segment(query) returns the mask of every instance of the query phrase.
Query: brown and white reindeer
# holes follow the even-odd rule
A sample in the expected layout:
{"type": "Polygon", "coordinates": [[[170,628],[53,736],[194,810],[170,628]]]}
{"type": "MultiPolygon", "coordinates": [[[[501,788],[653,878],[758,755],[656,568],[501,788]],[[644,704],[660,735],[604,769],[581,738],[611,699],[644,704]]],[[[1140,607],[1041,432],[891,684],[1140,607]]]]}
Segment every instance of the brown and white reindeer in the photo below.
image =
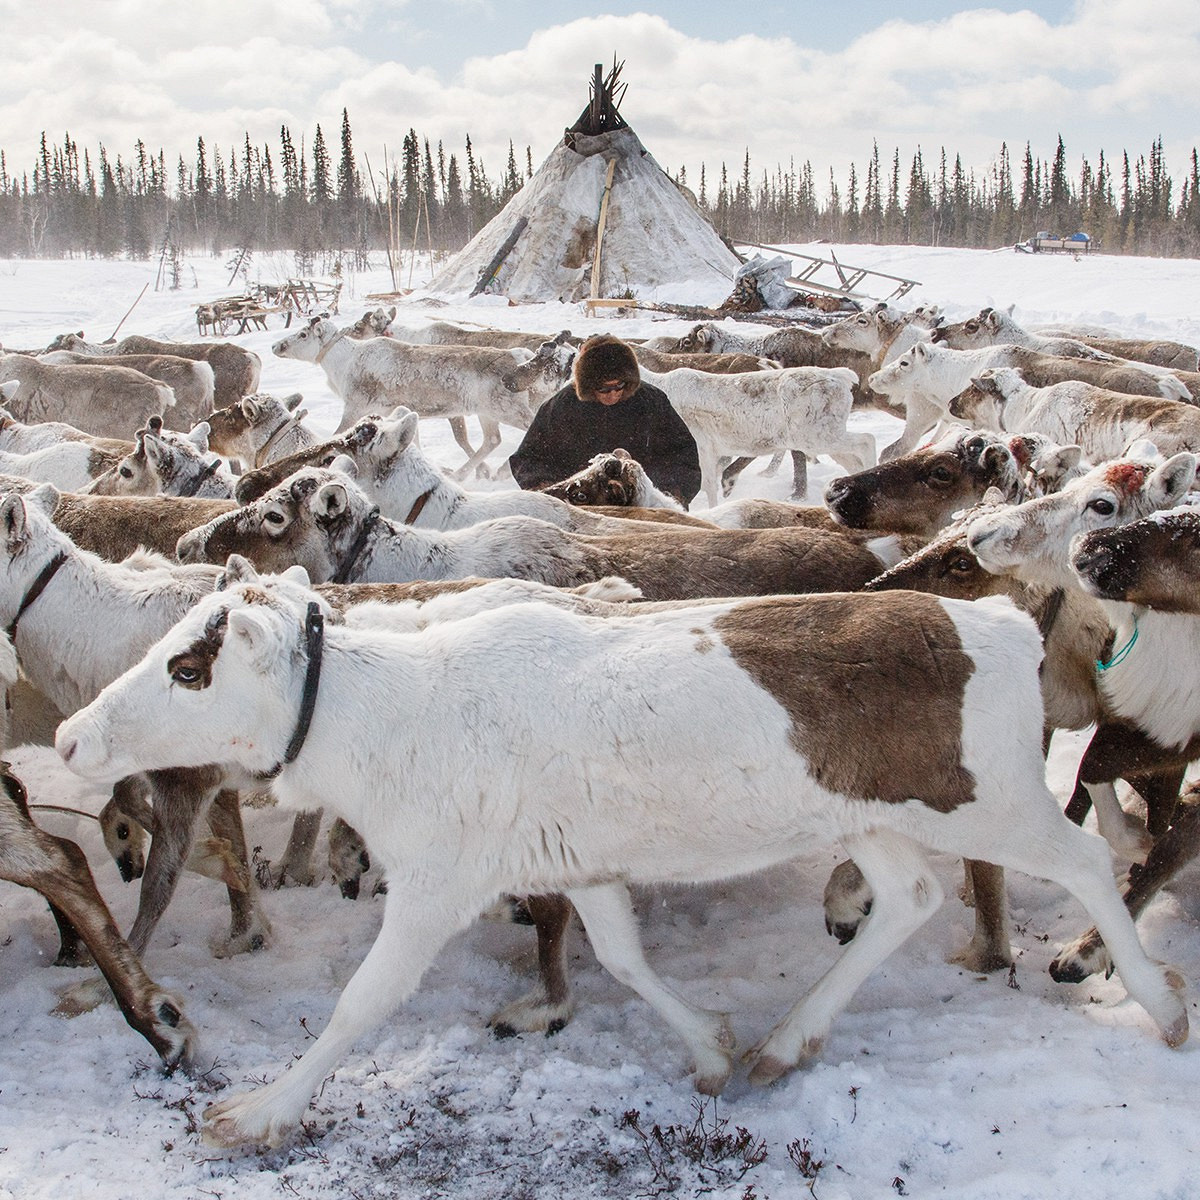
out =
{"type": "Polygon", "coordinates": [[[549,342],[544,357],[525,350],[504,350],[473,346],[416,346],[389,337],[356,341],[326,318],[314,317],[305,327],[274,344],[276,356],[310,362],[323,368],[332,389],[344,402],[340,429],[373,411],[403,403],[426,417],[479,415],[485,438],[479,450],[463,447],[470,457],[458,472],[460,479],[481,464],[500,442],[499,423],[524,430],[540,405],[559,386],[561,345],[549,342]],[[531,367],[530,358],[539,358],[531,367]]]}
{"type": "Polygon", "coordinates": [[[79,491],[95,495],[167,495],[188,498],[226,499],[232,497],[235,478],[222,457],[208,450],[208,422],[202,422],[186,435],[165,430],[159,418],[152,418],[146,429],[137,430],[134,449],[79,491]]]}
{"type": "Polygon", "coordinates": [[[997,488],[1011,503],[1024,498],[1021,465],[1007,439],[987,430],[953,431],[939,441],[869,469],[833,480],[826,489],[824,501],[835,520],[848,528],[885,533],[908,534],[929,538],[945,527],[955,513],[980,502],[990,488],[997,488]]]}
{"type": "Polygon", "coordinates": [[[304,398],[298,393],[280,399],[264,393],[258,393],[215,411],[207,418],[209,449],[226,458],[239,460],[244,472],[259,467],[316,444],[318,436],[302,423],[308,411],[298,408],[304,398]]]}
{"type": "MultiPolygon", "coordinates": [[[[52,486],[43,485],[26,495],[8,494],[0,502],[0,616],[8,625],[24,677],[64,715],[77,710],[144,653],[198,598],[211,590],[221,573],[213,568],[156,562],[110,563],[76,547],[49,519],[60,497],[52,486]]],[[[158,772],[150,777],[153,818],[136,801],[140,788],[123,789],[141,822],[153,826],[154,836],[142,881],[141,904],[128,940],[136,953],[143,953],[188,858],[195,820],[209,809],[214,835],[227,839],[238,862],[248,860],[236,791],[226,789],[225,771],[209,765],[200,770],[158,772]]],[[[256,890],[247,870],[241,877],[226,880],[231,910],[228,953],[263,946],[270,928],[259,907],[256,890]]]]}
{"type": "Polygon", "coordinates": [[[1147,960],[1114,886],[1104,845],[1065,820],[1044,784],[1037,665],[1042,651],[1034,625],[1004,600],[965,605],[915,594],[777,597],[677,609],[619,621],[600,621],[540,604],[512,606],[408,635],[324,625],[320,601],[246,580],[208,597],[121,680],[60,728],[57,746],[69,767],[101,779],[167,765],[232,760],[244,771],[271,776],[281,804],[305,809],[326,800],[360,831],[385,870],[388,888],[380,936],[340,999],[327,1028],[300,1061],[271,1085],[212,1106],[205,1115],[205,1137],[218,1144],[279,1143],[297,1125],[321,1080],[354,1044],[412,992],[442,944],[502,895],[564,891],[579,911],[600,961],[651,1004],[687,1045],[700,1091],[719,1093],[734,1068],[729,1017],[695,1007],[657,977],[644,958],[628,894],[630,884],[707,881],[756,871],[829,841],[841,841],[864,871],[878,899],[858,939],[748,1056],[751,1083],[767,1084],[819,1053],[833,1022],[876,966],[931,916],[943,894],[927,852],[983,857],[1061,883],[1094,915],[1129,990],[1174,1046],[1187,1036],[1187,1013],[1177,975],[1147,960]],[[661,780],[671,779],[671,803],[663,803],[661,780]]]}
{"type": "Polygon", "coordinates": [[[638,510],[643,518],[649,513],[658,513],[676,523],[725,528],[773,528],[802,525],[833,529],[835,525],[826,509],[820,506],[808,506],[750,497],[727,501],[711,509],[687,514],[675,499],[658,489],[640,464],[625,449],[617,448],[613,452],[594,456],[588,465],[569,477],[541,490],[574,505],[601,509],[608,515],[623,515],[638,510]]]}
{"type": "MultiPolygon", "coordinates": [[[[261,370],[261,360],[256,353],[230,342],[189,343],[159,340],[140,335],[128,335],[118,342],[98,344],[85,341],[82,334],[60,334],[48,347],[49,351],[66,350],[90,355],[117,356],[133,354],[170,355],[208,363],[214,374],[214,406],[225,406],[257,391],[261,370]]],[[[137,421],[138,426],[146,423],[144,418],[137,421]]]]}

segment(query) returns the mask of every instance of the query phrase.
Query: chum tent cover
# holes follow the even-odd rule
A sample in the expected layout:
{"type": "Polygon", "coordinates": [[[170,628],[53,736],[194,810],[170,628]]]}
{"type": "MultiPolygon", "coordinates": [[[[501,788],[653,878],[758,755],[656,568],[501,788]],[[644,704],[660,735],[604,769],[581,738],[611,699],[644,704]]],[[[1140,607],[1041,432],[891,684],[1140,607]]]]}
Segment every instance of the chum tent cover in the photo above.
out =
{"type": "Polygon", "coordinates": [[[429,286],[431,292],[460,298],[484,292],[504,295],[514,302],[576,301],[590,297],[714,303],[727,296],[740,263],[686,191],[667,175],[616,110],[626,85],[617,83],[621,66],[616,64],[603,80],[597,67],[588,106],[541,166],[503,210],[442,267],[429,286]],[[599,272],[595,278],[598,244],[599,272]]]}

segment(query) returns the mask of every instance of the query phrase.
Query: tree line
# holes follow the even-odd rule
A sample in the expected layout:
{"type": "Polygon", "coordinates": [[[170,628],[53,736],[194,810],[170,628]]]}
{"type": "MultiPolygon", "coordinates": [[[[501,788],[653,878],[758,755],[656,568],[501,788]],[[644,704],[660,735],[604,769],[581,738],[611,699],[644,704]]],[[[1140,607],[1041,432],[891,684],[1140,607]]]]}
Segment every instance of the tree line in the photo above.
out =
{"type": "MultiPolygon", "coordinates": [[[[59,144],[42,137],[36,161],[18,175],[0,148],[0,257],[124,256],[139,259],[242,250],[295,252],[298,272],[326,271],[344,255],[364,256],[385,246],[442,254],[460,248],[501,209],[534,173],[530,146],[519,159],[511,141],[503,169],[491,177],[468,136],[460,152],[409,129],[398,155],[373,163],[356,155],[348,113],[343,109],[336,155],[318,124],[309,143],[282,126],[275,146],[244,141],[224,149],[198,137],[193,158],[167,163],[163,149],[151,153],[140,139],[128,159],[100,145],[94,154],[66,133],[59,144]]],[[[943,148],[928,160],[919,147],[905,168],[897,148],[883,161],[876,143],[864,168],[852,162],[845,177],[818,178],[810,161],[754,171],[748,149],[736,176],[722,162],[714,182],[705,163],[693,182],[683,168],[674,176],[729,241],[771,244],[813,241],[989,247],[1006,246],[1044,229],[1064,236],[1082,229],[1105,252],[1200,257],[1200,162],[1193,148],[1189,169],[1178,183],[1167,170],[1161,136],[1145,154],[1087,160],[1071,171],[1061,135],[1051,161],[1034,157],[1028,144],[1015,164],[1005,144],[985,172],[967,168],[943,148]]]]}

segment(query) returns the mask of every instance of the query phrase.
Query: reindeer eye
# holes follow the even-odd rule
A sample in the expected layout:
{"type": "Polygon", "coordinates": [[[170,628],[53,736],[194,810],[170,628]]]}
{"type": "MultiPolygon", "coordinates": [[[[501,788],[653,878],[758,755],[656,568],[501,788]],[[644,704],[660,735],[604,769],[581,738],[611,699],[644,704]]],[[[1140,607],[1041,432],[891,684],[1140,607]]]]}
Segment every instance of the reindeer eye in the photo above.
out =
{"type": "Polygon", "coordinates": [[[129,825],[123,822],[117,825],[115,832],[117,838],[120,840],[127,840],[130,835],[130,830],[129,825]]]}
{"type": "Polygon", "coordinates": [[[950,484],[953,480],[953,474],[947,466],[938,464],[931,468],[928,474],[929,481],[938,484],[950,484]]]}
{"type": "Polygon", "coordinates": [[[126,466],[119,467],[119,474],[125,478],[132,478],[133,474],[132,469],[126,466]]]}
{"type": "Polygon", "coordinates": [[[197,690],[205,686],[207,682],[206,673],[202,664],[190,653],[186,653],[168,662],[168,672],[172,681],[184,687],[197,690]]]}
{"type": "Polygon", "coordinates": [[[276,510],[269,510],[263,514],[263,520],[268,523],[277,526],[282,525],[285,521],[284,515],[276,510]]]}
{"type": "Polygon", "coordinates": [[[955,557],[949,564],[948,568],[950,572],[964,574],[971,573],[975,567],[975,561],[969,556],[964,554],[955,557]]]}
{"type": "Polygon", "coordinates": [[[1115,506],[1111,501],[1105,498],[1098,498],[1089,502],[1087,507],[1099,515],[1104,516],[1112,515],[1116,511],[1115,506]]]}

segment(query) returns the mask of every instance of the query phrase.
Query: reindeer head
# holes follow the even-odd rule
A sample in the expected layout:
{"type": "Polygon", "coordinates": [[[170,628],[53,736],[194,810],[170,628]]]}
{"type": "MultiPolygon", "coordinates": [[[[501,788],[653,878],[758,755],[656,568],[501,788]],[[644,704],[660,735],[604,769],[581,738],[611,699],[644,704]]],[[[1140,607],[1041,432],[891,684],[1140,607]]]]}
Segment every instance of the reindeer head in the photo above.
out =
{"type": "Polygon", "coordinates": [[[1067,484],[1060,492],[1030,500],[1000,513],[986,516],[973,523],[969,532],[969,546],[988,570],[1012,575],[1024,581],[1055,586],[1074,585],[1075,579],[1070,570],[1069,549],[1072,537],[1093,530],[1126,524],[1159,510],[1174,507],[1186,496],[1196,474],[1197,457],[1183,452],[1164,461],[1147,457],[1131,457],[1102,464],[1067,484]]]}
{"type": "Polygon", "coordinates": [[[987,430],[953,433],[937,443],[862,472],[834,480],[825,491],[825,503],[837,521],[852,528],[881,532],[931,536],[945,526],[955,512],[979,502],[989,487],[997,487],[1010,503],[1023,497],[1019,473],[1011,451],[1003,439],[987,430]]]}

